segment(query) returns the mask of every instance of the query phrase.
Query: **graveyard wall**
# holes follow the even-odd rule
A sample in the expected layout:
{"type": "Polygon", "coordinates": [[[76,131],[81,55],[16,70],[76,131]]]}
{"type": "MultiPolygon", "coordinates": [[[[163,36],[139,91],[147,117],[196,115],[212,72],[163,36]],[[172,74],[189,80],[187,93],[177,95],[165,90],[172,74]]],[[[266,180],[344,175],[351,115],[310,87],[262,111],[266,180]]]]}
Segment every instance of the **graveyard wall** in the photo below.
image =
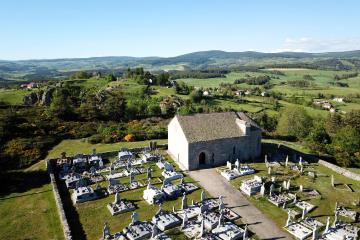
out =
{"type": "Polygon", "coordinates": [[[360,181],[360,174],[357,174],[336,165],[323,160],[319,160],[318,163],[342,175],[357,181],[360,181]]]}
{"type": "Polygon", "coordinates": [[[53,165],[53,159],[49,159],[46,163],[47,163],[47,168],[50,176],[50,180],[52,187],[55,200],[63,230],[64,234],[65,240],[73,240],[69,224],[68,223],[65,213],[62,201],[60,195],[56,179],[54,174],[53,165]]]}

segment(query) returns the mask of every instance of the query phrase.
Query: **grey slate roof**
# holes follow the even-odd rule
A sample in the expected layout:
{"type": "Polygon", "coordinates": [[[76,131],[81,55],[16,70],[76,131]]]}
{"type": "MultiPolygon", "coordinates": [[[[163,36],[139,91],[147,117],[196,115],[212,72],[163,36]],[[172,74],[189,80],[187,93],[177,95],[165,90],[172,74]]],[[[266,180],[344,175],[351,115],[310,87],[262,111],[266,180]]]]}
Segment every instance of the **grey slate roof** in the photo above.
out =
{"type": "Polygon", "coordinates": [[[184,133],[186,138],[189,143],[194,142],[204,141],[208,141],[217,139],[234,138],[243,136],[244,134],[236,123],[236,119],[240,119],[250,123],[252,130],[260,129],[256,123],[248,117],[245,113],[241,112],[236,113],[234,112],[223,112],[221,113],[197,114],[184,116],[178,115],[176,117],[184,133]]]}

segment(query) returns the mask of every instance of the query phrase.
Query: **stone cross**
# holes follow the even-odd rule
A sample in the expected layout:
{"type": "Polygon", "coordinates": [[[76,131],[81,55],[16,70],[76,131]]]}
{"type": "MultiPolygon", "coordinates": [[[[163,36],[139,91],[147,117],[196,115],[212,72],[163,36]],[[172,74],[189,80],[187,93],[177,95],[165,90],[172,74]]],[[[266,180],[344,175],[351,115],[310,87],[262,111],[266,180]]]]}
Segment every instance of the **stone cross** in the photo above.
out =
{"type": "Polygon", "coordinates": [[[173,209],[172,212],[175,213],[175,206],[173,204],[172,209],[173,209]]]}
{"type": "Polygon", "coordinates": [[[106,221],[103,228],[103,239],[107,239],[105,238],[110,235],[110,230],[108,225],[106,221]]]}
{"type": "Polygon", "coordinates": [[[227,161],[227,165],[226,165],[229,170],[232,170],[232,165],[230,161],[227,161]]]}
{"type": "Polygon", "coordinates": [[[152,169],[151,168],[147,168],[147,178],[150,179],[152,178],[152,169]]]}
{"type": "Polygon", "coordinates": [[[287,183],[286,189],[289,190],[290,190],[291,184],[291,180],[289,179],[287,183]]]}
{"type": "Polygon", "coordinates": [[[268,175],[271,175],[271,167],[268,167],[268,175]]]}
{"type": "Polygon", "coordinates": [[[285,166],[289,166],[288,165],[289,156],[287,155],[285,162],[285,166]]]}
{"type": "Polygon", "coordinates": [[[207,199],[206,198],[204,190],[202,190],[201,193],[201,202],[203,202],[207,199]]]}
{"type": "Polygon", "coordinates": [[[286,202],[284,202],[283,205],[283,209],[286,209],[286,202]]]}
{"type": "Polygon", "coordinates": [[[204,219],[205,218],[202,218],[201,223],[200,232],[199,237],[200,239],[204,236],[205,232],[204,219]]]}
{"type": "Polygon", "coordinates": [[[299,190],[301,192],[303,192],[303,185],[300,185],[299,190]]]}
{"type": "Polygon", "coordinates": [[[184,192],[182,200],[182,204],[181,209],[183,210],[187,208],[187,198],[185,193],[184,192]]]}
{"type": "Polygon", "coordinates": [[[316,240],[317,236],[317,228],[318,227],[314,226],[312,236],[312,240],[316,240]]]}
{"type": "Polygon", "coordinates": [[[223,211],[220,211],[220,214],[218,222],[218,226],[216,227],[220,227],[222,225],[223,215],[223,211]]]}
{"type": "Polygon", "coordinates": [[[324,233],[327,233],[329,231],[330,225],[330,217],[327,217],[327,221],[326,226],[324,233]]]}
{"type": "Polygon", "coordinates": [[[188,220],[187,214],[185,210],[184,215],[181,228],[182,229],[185,227],[188,220]]]}
{"type": "Polygon", "coordinates": [[[288,216],[285,227],[288,227],[290,225],[291,217],[290,210],[288,210],[288,216]]]}
{"type": "Polygon", "coordinates": [[[307,213],[307,210],[305,206],[302,211],[302,219],[304,220],[307,213]]]}
{"type": "Polygon", "coordinates": [[[115,197],[114,204],[119,204],[121,200],[119,192],[116,192],[115,197]]]}
{"type": "Polygon", "coordinates": [[[299,161],[299,165],[302,166],[303,165],[302,156],[300,156],[299,161]]]}
{"type": "Polygon", "coordinates": [[[267,154],[265,154],[265,162],[267,165],[268,161],[267,154]]]}
{"type": "Polygon", "coordinates": [[[287,186],[287,181],[285,179],[283,182],[283,186],[286,190],[287,186]]]}
{"type": "Polygon", "coordinates": [[[220,211],[225,208],[222,198],[223,198],[220,194],[219,199],[219,211],[220,211]]]}
{"type": "Polygon", "coordinates": [[[237,159],[235,163],[236,170],[237,169],[239,169],[240,165],[239,159],[237,159]]]}
{"type": "Polygon", "coordinates": [[[331,186],[334,187],[335,187],[334,179],[334,175],[331,175],[331,186]]]}
{"type": "Polygon", "coordinates": [[[303,165],[301,165],[300,169],[300,173],[303,174],[304,170],[303,169],[303,165]]]}
{"type": "Polygon", "coordinates": [[[335,218],[333,223],[333,227],[335,227],[338,220],[338,211],[336,211],[335,214],[335,218]]]}
{"type": "Polygon", "coordinates": [[[135,212],[133,212],[131,216],[131,224],[133,224],[137,222],[138,222],[138,214],[135,212]]]}
{"type": "Polygon", "coordinates": [[[273,194],[274,188],[274,184],[271,184],[270,188],[270,192],[269,195],[272,196],[273,194]]]}
{"type": "Polygon", "coordinates": [[[261,196],[264,196],[265,194],[265,183],[263,183],[261,187],[260,192],[261,196]]]}
{"type": "Polygon", "coordinates": [[[192,199],[191,204],[193,207],[195,204],[194,199],[192,199]]]}
{"type": "Polygon", "coordinates": [[[159,232],[158,233],[158,229],[155,223],[152,229],[152,233],[151,238],[154,239],[155,239],[159,232]]]}
{"type": "Polygon", "coordinates": [[[131,184],[134,180],[133,171],[130,171],[130,182],[131,184]]]}
{"type": "Polygon", "coordinates": [[[243,236],[243,240],[247,240],[247,238],[248,232],[247,234],[248,230],[248,227],[246,223],[244,230],[243,236]]]}

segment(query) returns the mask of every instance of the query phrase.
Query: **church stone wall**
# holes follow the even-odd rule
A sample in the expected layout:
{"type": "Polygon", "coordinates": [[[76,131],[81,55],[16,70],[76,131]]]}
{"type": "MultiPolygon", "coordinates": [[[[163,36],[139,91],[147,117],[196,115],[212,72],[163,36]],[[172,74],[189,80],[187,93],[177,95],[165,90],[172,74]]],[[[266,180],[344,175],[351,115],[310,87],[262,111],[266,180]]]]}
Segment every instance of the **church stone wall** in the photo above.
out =
{"type": "Polygon", "coordinates": [[[208,141],[192,143],[189,144],[189,162],[188,169],[192,170],[200,168],[199,163],[199,156],[201,152],[204,152],[206,157],[206,165],[211,166],[215,166],[222,165],[226,163],[226,161],[232,161],[236,159],[242,160],[246,160],[255,158],[261,155],[261,130],[257,131],[252,131],[250,135],[236,138],[220,139],[208,141]]]}
{"type": "Polygon", "coordinates": [[[189,167],[189,162],[188,143],[180,125],[176,117],[171,120],[171,121],[168,126],[168,151],[176,163],[177,162],[180,166],[180,167],[184,169],[188,169],[189,167]]]}

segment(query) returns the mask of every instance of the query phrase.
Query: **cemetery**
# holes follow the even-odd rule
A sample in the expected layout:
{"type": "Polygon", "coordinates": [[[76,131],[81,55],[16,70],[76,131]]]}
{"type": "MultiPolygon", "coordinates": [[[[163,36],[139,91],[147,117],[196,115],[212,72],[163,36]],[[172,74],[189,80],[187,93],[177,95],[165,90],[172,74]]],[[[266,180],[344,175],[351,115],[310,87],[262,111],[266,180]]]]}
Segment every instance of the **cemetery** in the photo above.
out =
{"type": "Polygon", "coordinates": [[[71,198],[84,230],[90,239],[102,237],[102,239],[175,239],[179,236],[193,236],[200,239],[242,239],[243,235],[234,232],[244,232],[236,225],[241,223],[238,215],[224,205],[221,198],[215,199],[206,197],[206,193],[185,174],[175,165],[165,152],[154,152],[147,150],[143,152],[132,152],[126,149],[122,149],[115,157],[109,158],[99,155],[94,151],[90,155],[81,154],[77,155],[76,168],[73,164],[73,159],[58,161],[57,170],[59,174],[60,186],[64,186],[70,194],[71,198]],[[104,229],[98,228],[98,221],[105,223],[104,229]],[[219,218],[221,214],[223,224],[219,226],[219,218]],[[84,221],[93,218],[97,221],[84,221]],[[232,237],[239,234],[239,238],[232,237]],[[185,225],[191,227],[186,229],[185,225]],[[115,231],[110,232],[110,228],[115,231]]]}
{"type": "MultiPolygon", "coordinates": [[[[358,217],[360,210],[359,204],[356,204],[360,195],[360,184],[355,180],[339,175],[330,169],[315,162],[307,161],[302,156],[287,156],[280,153],[274,153],[263,156],[263,163],[259,162],[247,163],[248,166],[254,169],[257,175],[240,176],[235,178],[230,179],[230,183],[244,193],[252,203],[275,221],[280,226],[297,239],[358,239],[360,235],[358,217]],[[352,192],[346,186],[351,186],[352,192]]],[[[232,165],[229,162],[227,172],[232,165]]],[[[220,174],[224,176],[223,172],[219,169],[220,174]]]]}
{"type": "MultiPolygon", "coordinates": [[[[240,216],[224,205],[222,198],[207,198],[207,193],[199,188],[169,157],[165,151],[153,151],[149,149],[133,152],[127,149],[121,149],[114,158],[105,158],[95,152],[89,155],[80,154],[70,161],[58,161],[58,176],[71,194],[71,198],[81,221],[92,216],[107,224],[102,233],[103,239],[176,239],[178,235],[191,239],[247,239],[250,234],[247,228],[239,220],[240,216]],[[118,220],[119,215],[123,219],[131,219],[131,223],[118,220]],[[115,230],[115,234],[110,234],[110,227],[115,230]]],[[[357,239],[359,225],[358,218],[360,207],[358,203],[360,188],[359,184],[325,167],[297,156],[290,157],[270,153],[263,156],[264,161],[242,162],[238,161],[228,161],[226,166],[216,168],[219,174],[245,195],[256,206],[296,239],[357,239]],[[329,224],[331,218],[333,223],[329,224]]],[[[95,223],[83,224],[83,229],[96,239],[101,235],[101,229],[98,229],[95,223]]]]}

